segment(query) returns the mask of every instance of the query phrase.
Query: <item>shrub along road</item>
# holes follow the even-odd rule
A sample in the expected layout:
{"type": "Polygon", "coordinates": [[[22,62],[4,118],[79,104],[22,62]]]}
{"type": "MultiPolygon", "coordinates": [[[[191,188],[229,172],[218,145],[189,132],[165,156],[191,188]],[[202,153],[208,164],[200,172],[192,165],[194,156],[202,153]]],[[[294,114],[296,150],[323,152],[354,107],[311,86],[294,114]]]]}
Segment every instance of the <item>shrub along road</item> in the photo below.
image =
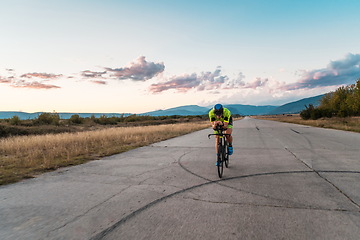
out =
{"type": "Polygon", "coordinates": [[[208,129],[70,168],[66,168],[18,183],[0,187],[0,239],[271,239],[357,239],[360,234],[360,149],[360,134],[277,122],[246,118],[234,123],[234,153],[230,160],[230,167],[224,170],[223,180],[216,176],[214,139],[207,139],[208,129]]]}

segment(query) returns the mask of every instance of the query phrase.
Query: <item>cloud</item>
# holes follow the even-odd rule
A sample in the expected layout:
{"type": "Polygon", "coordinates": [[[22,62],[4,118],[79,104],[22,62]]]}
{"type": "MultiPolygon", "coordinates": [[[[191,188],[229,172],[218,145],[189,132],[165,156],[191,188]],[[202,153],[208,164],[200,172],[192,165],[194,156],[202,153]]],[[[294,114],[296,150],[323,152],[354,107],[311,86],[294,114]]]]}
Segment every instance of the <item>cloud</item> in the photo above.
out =
{"type": "Polygon", "coordinates": [[[53,74],[43,73],[39,73],[33,72],[35,73],[27,73],[20,76],[20,77],[25,78],[32,78],[34,77],[44,79],[54,79],[58,78],[62,76],[62,74],[57,74],[59,75],[53,74]]]}
{"type": "Polygon", "coordinates": [[[204,72],[199,75],[195,73],[189,74],[185,74],[178,76],[172,76],[169,80],[159,83],[151,85],[149,90],[153,93],[159,93],[168,90],[173,89],[179,92],[186,92],[192,89],[195,89],[199,91],[218,89],[222,88],[222,85],[230,79],[226,75],[221,75],[221,67],[217,67],[217,69],[213,72],[204,72]]]}
{"type": "Polygon", "coordinates": [[[229,81],[223,86],[223,89],[255,89],[266,86],[269,81],[269,79],[268,78],[264,78],[256,77],[254,81],[252,82],[244,82],[243,79],[245,79],[245,76],[240,72],[237,78],[229,81]]]}
{"type": "Polygon", "coordinates": [[[11,83],[11,80],[10,79],[2,78],[0,75],[0,83],[11,83]]]}
{"type": "Polygon", "coordinates": [[[7,84],[12,87],[17,88],[21,88],[42,89],[47,89],[60,88],[59,86],[48,84],[42,83],[49,80],[50,79],[58,78],[63,75],[48,74],[46,73],[28,73],[22,75],[18,78],[14,76],[6,77],[0,77],[0,83],[7,84]],[[28,80],[34,77],[42,79],[46,79],[47,80],[39,81],[30,81],[28,80]]]}
{"type": "Polygon", "coordinates": [[[35,81],[31,82],[26,82],[22,80],[20,80],[13,84],[11,84],[12,87],[19,88],[23,88],[40,89],[44,89],[61,88],[58,86],[49,84],[45,84],[40,82],[35,81]]]}
{"type": "Polygon", "coordinates": [[[197,89],[197,90],[201,91],[206,90],[220,89],[224,83],[228,80],[229,80],[228,76],[224,75],[221,75],[221,68],[220,66],[213,72],[207,72],[200,74],[199,78],[200,82],[200,84],[197,89]]]}
{"type": "Polygon", "coordinates": [[[81,72],[81,76],[89,78],[102,78],[105,73],[106,75],[106,71],[102,72],[96,72],[88,70],[83,71],[81,72]]]}
{"type": "MultiPolygon", "coordinates": [[[[147,62],[143,55],[126,66],[118,68],[112,68],[104,67],[99,71],[86,70],[79,73],[85,78],[90,79],[92,83],[105,85],[107,80],[112,79],[140,81],[144,81],[149,80],[157,76],[159,81],[151,85],[148,90],[152,93],[159,93],[170,90],[178,92],[199,91],[206,91],[211,94],[222,92],[222,90],[229,90],[239,89],[240,92],[255,90],[260,91],[266,91],[274,96],[280,95],[285,92],[306,91],[313,89],[323,89],[341,85],[353,83],[356,79],[360,78],[360,54],[348,54],[342,59],[330,62],[325,68],[298,72],[299,79],[295,83],[287,84],[284,82],[279,82],[271,78],[258,77],[249,82],[245,82],[245,75],[241,72],[235,77],[231,78],[223,73],[220,65],[214,71],[210,71],[198,73],[187,73],[166,78],[164,78],[162,74],[165,68],[164,63],[147,62]]],[[[5,70],[9,73],[7,77],[0,77],[0,84],[7,84],[10,86],[18,88],[49,89],[61,88],[59,86],[48,84],[48,81],[64,77],[62,74],[42,73],[36,72],[17,75],[14,69],[9,68],[5,70]]],[[[66,78],[74,78],[72,75],[66,78]]]]}
{"type": "Polygon", "coordinates": [[[301,77],[300,80],[292,84],[286,85],[281,88],[285,90],[310,89],[319,87],[336,86],[352,83],[360,77],[360,54],[347,54],[344,59],[339,60],[335,61],[331,61],[326,68],[309,71],[302,71],[300,74],[301,77]]]}
{"type": "Polygon", "coordinates": [[[237,77],[237,78],[231,80],[226,82],[225,87],[224,85],[224,89],[229,89],[240,88],[245,86],[245,82],[242,80],[245,79],[245,74],[244,76],[242,72],[240,72],[237,77]]]}
{"type": "Polygon", "coordinates": [[[269,81],[269,79],[267,78],[263,79],[259,77],[258,77],[252,82],[248,83],[241,87],[244,88],[255,89],[260,87],[264,87],[269,81]]]}
{"type": "Polygon", "coordinates": [[[158,93],[171,89],[175,89],[180,92],[187,92],[187,91],[200,85],[201,81],[198,79],[197,75],[193,73],[192,75],[185,74],[181,76],[177,76],[173,77],[168,81],[156,84],[152,84],[150,87],[150,92],[154,93],[158,93]]]}
{"type": "Polygon", "coordinates": [[[91,81],[96,84],[102,85],[106,85],[108,83],[106,81],[96,80],[91,81]]]}
{"type": "Polygon", "coordinates": [[[128,66],[121,68],[105,68],[108,72],[112,73],[112,76],[116,77],[116,78],[121,80],[126,79],[130,79],[136,81],[143,81],[148,80],[152,78],[160,73],[164,71],[165,67],[163,63],[159,63],[149,62],[146,61],[144,56],[140,56],[135,62],[131,62],[128,66]]]}
{"type": "MultiPolygon", "coordinates": [[[[167,81],[151,85],[149,91],[153,93],[159,93],[168,90],[173,89],[179,92],[186,92],[192,89],[197,91],[212,90],[220,90],[243,89],[256,89],[260,87],[264,87],[269,82],[269,78],[256,78],[253,82],[247,83],[244,82],[245,76],[241,71],[238,75],[236,79],[231,79],[226,75],[221,75],[221,67],[217,67],[217,69],[213,72],[206,72],[199,74],[194,73],[190,74],[186,74],[179,76],[175,76],[171,78],[167,81]]],[[[218,91],[213,91],[210,93],[218,93],[218,91]]]]}

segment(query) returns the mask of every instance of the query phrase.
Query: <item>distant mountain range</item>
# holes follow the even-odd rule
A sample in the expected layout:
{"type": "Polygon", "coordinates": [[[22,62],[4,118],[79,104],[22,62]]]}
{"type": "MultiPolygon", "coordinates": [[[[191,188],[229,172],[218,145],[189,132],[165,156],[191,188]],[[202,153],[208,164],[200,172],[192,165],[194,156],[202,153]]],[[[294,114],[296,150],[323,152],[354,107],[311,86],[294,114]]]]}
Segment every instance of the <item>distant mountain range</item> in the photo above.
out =
{"type": "MultiPolygon", "coordinates": [[[[263,106],[246,105],[236,104],[224,104],[224,106],[230,110],[232,114],[247,115],[264,115],[287,114],[293,114],[298,113],[305,109],[305,105],[307,106],[310,104],[317,106],[320,104],[320,100],[325,95],[321,95],[313,97],[307,98],[296,101],[279,106],[273,106],[269,105],[263,106]]],[[[207,107],[203,107],[195,105],[185,105],[187,106],[182,106],[168,109],[164,110],[160,110],[143,113],[137,115],[156,116],[162,116],[179,115],[183,116],[192,115],[207,115],[212,106],[207,107]]],[[[69,119],[72,115],[76,114],[84,118],[94,116],[97,118],[104,115],[108,117],[114,117],[128,116],[132,113],[125,113],[121,114],[117,113],[59,113],[61,119],[69,119]]],[[[7,119],[16,116],[23,120],[30,119],[34,119],[38,117],[42,112],[31,113],[19,112],[12,112],[0,111],[0,119],[7,119]]]]}
{"type": "Polygon", "coordinates": [[[299,113],[306,108],[304,107],[307,106],[310,104],[314,105],[315,106],[319,106],[321,100],[324,95],[318,95],[318,96],[302,99],[294,102],[288,103],[278,107],[267,113],[269,115],[282,114],[286,114],[299,113]]]}
{"type": "Polygon", "coordinates": [[[209,109],[208,107],[203,107],[195,105],[185,105],[187,106],[182,106],[168,109],[164,110],[159,110],[148,112],[142,114],[140,115],[155,116],[164,116],[179,115],[183,116],[196,115],[203,115],[208,113],[209,109]]]}
{"type": "MultiPolygon", "coordinates": [[[[144,113],[141,115],[158,116],[181,115],[181,116],[194,115],[207,115],[210,110],[213,106],[207,107],[202,107],[195,105],[186,105],[188,106],[183,106],[162,110],[155,111],[144,113]]],[[[261,115],[273,110],[274,109],[278,107],[276,106],[254,106],[250,105],[232,104],[224,105],[224,107],[228,108],[231,112],[232,114],[247,115],[261,115]]]]}
{"type": "MultiPolygon", "coordinates": [[[[283,105],[279,106],[273,106],[269,105],[263,106],[245,105],[237,104],[224,104],[224,106],[230,110],[232,114],[247,115],[264,115],[287,114],[292,114],[299,113],[305,109],[305,105],[307,106],[310,104],[317,106],[320,104],[320,100],[325,95],[321,95],[317,96],[303,99],[283,105]]],[[[208,113],[212,106],[206,107],[202,107],[195,105],[187,105],[168,109],[149,112],[140,115],[159,116],[180,115],[184,116],[189,115],[203,115],[208,113]]]]}

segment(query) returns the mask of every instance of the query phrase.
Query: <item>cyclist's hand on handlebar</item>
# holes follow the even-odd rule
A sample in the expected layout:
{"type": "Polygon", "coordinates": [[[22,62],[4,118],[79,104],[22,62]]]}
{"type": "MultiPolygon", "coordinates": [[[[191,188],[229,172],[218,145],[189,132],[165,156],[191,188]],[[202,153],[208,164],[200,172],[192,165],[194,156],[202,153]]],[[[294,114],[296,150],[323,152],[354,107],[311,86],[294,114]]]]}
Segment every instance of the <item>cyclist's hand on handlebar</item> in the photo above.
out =
{"type": "Polygon", "coordinates": [[[212,123],[212,127],[215,131],[216,130],[219,128],[219,123],[222,123],[219,121],[215,121],[212,123]]]}
{"type": "Polygon", "coordinates": [[[227,128],[224,127],[224,123],[220,121],[218,121],[214,123],[213,129],[218,131],[220,130],[224,130],[227,128]]]}
{"type": "Polygon", "coordinates": [[[224,126],[224,123],[220,121],[217,121],[216,124],[217,126],[222,127],[224,126]]]}
{"type": "Polygon", "coordinates": [[[215,121],[210,124],[212,124],[212,128],[215,130],[216,130],[218,121],[215,121]]]}

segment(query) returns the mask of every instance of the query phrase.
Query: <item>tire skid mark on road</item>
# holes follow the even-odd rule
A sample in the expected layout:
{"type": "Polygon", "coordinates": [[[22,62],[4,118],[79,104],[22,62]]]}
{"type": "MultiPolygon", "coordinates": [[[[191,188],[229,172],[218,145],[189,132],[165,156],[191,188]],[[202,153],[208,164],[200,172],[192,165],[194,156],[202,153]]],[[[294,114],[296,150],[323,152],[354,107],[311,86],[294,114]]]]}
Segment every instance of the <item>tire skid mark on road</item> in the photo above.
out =
{"type": "Polygon", "coordinates": [[[324,176],[319,173],[331,173],[335,172],[348,173],[359,173],[355,171],[319,171],[314,169],[308,165],[294,154],[294,153],[289,150],[290,149],[285,148],[288,152],[292,154],[295,158],[296,159],[300,161],[304,164],[321,178],[331,185],[332,186],[339,192],[343,195],[353,204],[358,208],[360,209],[360,205],[356,202],[348,195],[332,182],[324,176]]]}
{"type": "MultiPolygon", "coordinates": [[[[106,199],[92,207],[87,210],[83,213],[79,215],[68,221],[62,225],[50,231],[49,232],[47,236],[48,238],[53,233],[51,232],[57,231],[76,221],[91,211],[95,209],[99,206],[117,196],[122,193],[128,189],[132,187],[133,186],[127,186],[127,187],[123,189],[119,192],[112,195],[106,199]]],[[[160,171],[164,169],[168,168],[168,166],[165,166],[165,167],[154,169],[143,172],[136,175],[127,177],[127,179],[137,178],[137,177],[150,173],[160,171]]],[[[147,178],[146,178],[137,183],[137,185],[141,185],[146,181],[153,177],[149,177],[147,178]]],[[[177,161],[177,159],[173,157],[174,161],[177,161]]]]}
{"type": "MultiPolygon", "coordinates": [[[[292,201],[282,199],[278,199],[270,196],[264,195],[257,193],[252,192],[242,189],[234,187],[220,183],[217,183],[217,184],[230,189],[240,192],[242,192],[265,198],[268,199],[275,200],[281,202],[285,202],[295,204],[299,204],[292,201]]],[[[204,180],[211,182],[213,180],[204,177],[193,172],[187,168],[183,165],[182,166],[181,160],[184,156],[188,154],[188,153],[186,153],[179,158],[178,163],[182,169],[183,169],[189,173],[204,180]]],[[[223,178],[226,179],[228,178],[223,178]]],[[[192,152],[188,152],[190,153],[192,152]]]]}
{"type": "MultiPolygon", "coordinates": [[[[297,174],[310,173],[314,173],[314,171],[295,171],[273,172],[269,172],[252,174],[232,177],[215,180],[210,180],[207,182],[189,187],[175,192],[165,196],[153,201],[142,207],[134,211],[117,222],[108,228],[97,234],[90,240],[99,240],[103,238],[117,228],[132,218],[136,216],[142,212],[150,208],[163,201],[175,196],[192,190],[198,188],[212,184],[218,184],[222,182],[238,179],[253,177],[268,176],[272,175],[289,174],[297,174]]],[[[320,171],[318,172],[335,173],[343,173],[360,174],[360,172],[354,171],[320,171]]],[[[355,212],[350,210],[334,209],[317,209],[319,210],[336,211],[340,211],[355,212]]],[[[272,207],[280,207],[276,205],[272,207]]],[[[228,187],[230,186],[222,185],[228,187]]],[[[291,206],[287,208],[292,208],[291,206]]],[[[310,207],[306,209],[311,209],[310,207]]],[[[356,212],[360,212],[360,209],[359,211],[356,212]]]]}
{"type": "MultiPolygon", "coordinates": [[[[239,205],[260,206],[269,206],[286,208],[303,209],[311,209],[329,211],[351,211],[346,209],[330,209],[311,206],[295,202],[289,200],[279,199],[264,195],[248,191],[230,186],[222,184],[220,180],[217,184],[237,191],[243,192],[273,200],[290,204],[292,206],[274,205],[267,205],[243,203],[218,202],[214,201],[213,203],[217,203],[232,204],[239,205]],[[299,206],[293,206],[297,204],[299,206]]],[[[215,181],[210,180],[191,171],[185,167],[181,164],[181,160],[187,153],[179,157],[179,165],[186,171],[193,175],[212,183],[215,181]]],[[[272,175],[290,173],[288,174],[297,173],[314,173],[314,171],[292,171],[284,172],[264,173],[260,173],[260,175],[272,175]]],[[[319,171],[315,173],[321,177],[320,173],[333,173],[360,174],[360,171],[319,171]]],[[[242,178],[242,176],[238,176],[234,177],[226,178],[223,180],[228,180],[242,178]]],[[[191,199],[196,200],[207,202],[213,202],[211,201],[194,198],[191,199]]],[[[250,176],[257,176],[257,174],[249,175],[250,176]]]]}
{"type": "Polygon", "coordinates": [[[311,210],[327,211],[346,212],[354,212],[347,209],[342,209],[338,208],[334,209],[327,208],[323,208],[311,206],[289,206],[270,204],[265,204],[247,203],[227,202],[222,201],[222,202],[217,201],[205,200],[197,198],[191,198],[192,200],[210,203],[220,204],[237,205],[253,207],[264,207],[277,208],[292,209],[311,210]]]}
{"type": "Polygon", "coordinates": [[[302,133],[291,128],[290,129],[290,130],[298,134],[302,134],[302,133]]]}
{"type": "MultiPolygon", "coordinates": [[[[272,138],[277,140],[280,144],[284,146],[284,149],[294,156],[296,160],[300,161],[303,164],[308,168],[315,173],[321,178],[331,185],[332,186],[340,193],[345,196],[348,200],[358,208],[360,208],[360,204],[356,202],[348,195],[332,182],[324,176],[319,173],[324,172],[315,169],[307,163],[295,155],[286,145],[282,143],[282,141],[274,136],[271,135],[272,138]]],[[[302,133],[295,130],[291,128],[289,128],[291,131],[297,134],[303,138],[307,143],[309,146],[309,151],[311,152],[311,156],[317,156],[321,158],[323,158],[323,157],[316,153],[314,149],[313,143],[302,133]]],[[[350,171],[343,171],[346,172],[352,172],[350,171]]],[[[335,171],[338,172],[342,172],[340,171],[335,171]]],[[[312,158],[311,163],[313,160],[312,158]]]]}
{"type": "MultiPolygon", "coordinates": [[[[313,171],[315,173],[322,179],[324,180],[332,186],[340,193],[346,197],[350,202],[358,208],[360,208],[360,207],[359,203],[356,202],[348,195],[332,182],[324,176],[319,173],[323,171],[319,171],[315,169],[304,161],[295,155],[291,150],[286,147],[285,148],[286,152],[287,151],[295,157],[295,159],[296,159],[302,163],[307,167],[313,171]]],[[[297,133],[306,140],[310,147],[310,151],[312,155],[313,156],[317,156],[321,157],[323,156],[319,156],[315,151],[312,143],[310,139],[303,134],[294,130],[290,128],[293,132],[297,133]]]]}
{"type": "Polygon", "coordinates": [[[95,209],[106,202],[107,202],[113,198],[117,196],[131,187],[132,186],[127,186],[127,187],[105,199],[99,203],[89,209],[81,214],[81,215],[76,216],[72,219],[68,221],[62,225],[54,229],[53,229],[47,233],[47,238],[50,238],[50,235],[54,232],[59,230],[76,221],[82,217],[84,216],[91,211],[95,209]]]}

